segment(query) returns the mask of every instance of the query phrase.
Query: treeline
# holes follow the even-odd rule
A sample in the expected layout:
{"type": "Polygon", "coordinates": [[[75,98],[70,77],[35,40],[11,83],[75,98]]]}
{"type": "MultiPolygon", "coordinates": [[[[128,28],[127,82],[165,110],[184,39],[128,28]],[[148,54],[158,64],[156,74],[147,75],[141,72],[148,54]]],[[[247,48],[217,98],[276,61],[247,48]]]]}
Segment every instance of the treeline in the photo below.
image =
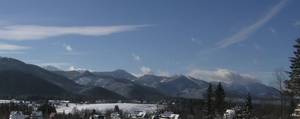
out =
{"type": "MultiPolygon", "coordinates": [[[[259,103],[253,104],[252,99],[250,93],[245,97],[244,101],[240,102],[230,102],[226,100],[226,95],[221,83],[220,83],[215,87],[214,87],[210,84],[207,89],[205,99],[186,99],[182,98],[170,99],[168,100],[168,104],[166,108],[162,110],[160,110],[160,112],[169,111],[179,114],[182,119],[222,119],[226,109],[230,109],[235,110],[236,115],[235,118],[238,119],[253,119],[257,118],[262,119],[276,119],[280,117],[281,117],[280,112],[281,107],[279,104],[265,103],[259,103]]],[[[289,108],[289,105],[286,105],[286,108],[289,108]]],[[[288,118],[283,118],[286,119],[288,118]]]]}
{"type": "Polygon", "coordinates": [[[170,100],[170,102],[165,110],[161,110],[164,111],[172,111],[178,114],[180,114],[180,117],[184,119],[212,119],[219,118],[223,117],[223,115],[225,111],[229,106],[229,105],[225,100],[225,92],[223,88],[221,83],[220,83],[214,88],[210,83],[207,89],[207,91],[205,95],[205,99],[186,99],[182,98],[180,99],[170,100]]]}

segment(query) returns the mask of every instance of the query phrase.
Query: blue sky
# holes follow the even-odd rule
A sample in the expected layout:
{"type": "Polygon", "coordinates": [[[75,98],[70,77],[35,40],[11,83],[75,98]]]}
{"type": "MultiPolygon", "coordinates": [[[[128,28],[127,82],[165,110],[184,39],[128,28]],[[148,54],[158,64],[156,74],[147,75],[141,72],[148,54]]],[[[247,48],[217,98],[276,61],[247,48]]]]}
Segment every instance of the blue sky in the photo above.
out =
{"type": "Polygon", "coordinates": [[[141,0],[116,1],[112,0],[28,0],[24,1],[0,0],[0,55],[19,59],[29,63],[41,65],[53,65],[66,69],[74,69],[79,68],[100,71],[106,71],[118,69],[124,69],[139,75],[150,73],[164,75],[183,74],[204,75],[213,75],[228,72],[243,76],[252,76],[266,83],[272,82],[272,73],[275,69],[282,68],[288,70],[289,58],[292,54],[294,41],[299,37],[300,27],[300,1],[296,0],[228,0],[224,1],[212,0],[155,0],[151,1],[141,0]]]}

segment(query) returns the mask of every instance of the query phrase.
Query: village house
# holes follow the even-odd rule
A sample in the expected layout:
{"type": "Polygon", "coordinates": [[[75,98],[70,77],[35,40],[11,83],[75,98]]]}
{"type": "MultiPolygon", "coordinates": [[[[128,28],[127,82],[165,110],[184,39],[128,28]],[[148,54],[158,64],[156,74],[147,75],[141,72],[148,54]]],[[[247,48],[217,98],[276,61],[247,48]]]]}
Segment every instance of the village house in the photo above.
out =
{"type": "Polygon", "coordinates": [[[234,109],[227,109],[224,114],[223,118],[226,119],[234,119],[236,117],[236,113],[234,109]]]}
{"type": "Polygon", "coordinates": [[[144,111],[135,111],[129,114],[130,119],[131,118],[134,119],[141,119],[145,118],[146,114],[146,112],[144,111]]]}
{"type": "Polygon", "coordinates": [[[43,119],[43,115],[41,111],[32,111],[31,115],[30,116],[31,119],[43,119]]]}
{"type": "Polygon", "coordinates": [[[24,119],[28,117],[29,116],[24,115],[21,111],[12,111],[11,113],[10,111],[9,119],[24,119]]]}
{"type": "Polygon", "coordinates": [[[69,106],[67,105],[71,102],[67,100],[48,100],[48,103],[56,106],[60,105],[61,106],[69,106]]]}
{"type": "Polygon", "coordinates": [[[158,115],[152,116],[152,118],[150,119],[179,119],[180,114],[179,116],[179,114],[175,114],[172,112],[165,112],[163,113],[158,115]]]}

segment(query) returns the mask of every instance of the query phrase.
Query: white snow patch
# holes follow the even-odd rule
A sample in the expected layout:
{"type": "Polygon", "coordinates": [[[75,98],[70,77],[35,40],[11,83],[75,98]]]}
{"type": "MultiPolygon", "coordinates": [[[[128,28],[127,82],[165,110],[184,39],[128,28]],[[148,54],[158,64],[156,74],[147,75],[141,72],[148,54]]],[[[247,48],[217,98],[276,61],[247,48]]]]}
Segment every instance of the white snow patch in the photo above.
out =
{"type": "Polygon", "coordinates": [[[64,104],[64,106],[60,106],[56,107],[57,114],[58,113],[63,113],[67,114],[72,113],[73,109],[76,108],[78,110],[91,110],[95,109],[96,111],[100,111],[113,110],[115,106],[115,105],[119,105],[118,106],[121,110],[130,112],[137,111],[155,112],[157,109],[157,105],[155,104],[144,104],[126,103],[112,103],[94,104],[80,104],[70,103],[67,108],[64,104]]]}

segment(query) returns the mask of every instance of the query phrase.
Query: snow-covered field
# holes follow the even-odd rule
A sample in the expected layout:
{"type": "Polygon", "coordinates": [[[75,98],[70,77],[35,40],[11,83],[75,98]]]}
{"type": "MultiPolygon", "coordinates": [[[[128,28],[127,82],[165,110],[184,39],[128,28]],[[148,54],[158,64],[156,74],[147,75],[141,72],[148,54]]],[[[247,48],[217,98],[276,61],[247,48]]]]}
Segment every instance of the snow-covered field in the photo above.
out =
{"type": "Polygon", "coordinates": [[[71,103],[67,106],[69,107],[64,106],[60,106],[56,107],[57,113],[67,113],[65,114],[71,113],[74,108],[74,107],[79,110],[84,110],[86,109],[91,110],[96,109],[94,110],[100,111],[113,110],[115,106],[115,105],[119,105],[118,106],[121,110],[130,112],[135,111],[140,111],[153,112],[157,109],[157,105],[155,104],[145,104],[127,103],[111,103],[93,104],[79,104],[71,103]]]}
{"type": "Polygon", "coordinates": [[[0,104],[6,103],[10,103],[12,101],[10,100],[0,100],[0,104]]]}

